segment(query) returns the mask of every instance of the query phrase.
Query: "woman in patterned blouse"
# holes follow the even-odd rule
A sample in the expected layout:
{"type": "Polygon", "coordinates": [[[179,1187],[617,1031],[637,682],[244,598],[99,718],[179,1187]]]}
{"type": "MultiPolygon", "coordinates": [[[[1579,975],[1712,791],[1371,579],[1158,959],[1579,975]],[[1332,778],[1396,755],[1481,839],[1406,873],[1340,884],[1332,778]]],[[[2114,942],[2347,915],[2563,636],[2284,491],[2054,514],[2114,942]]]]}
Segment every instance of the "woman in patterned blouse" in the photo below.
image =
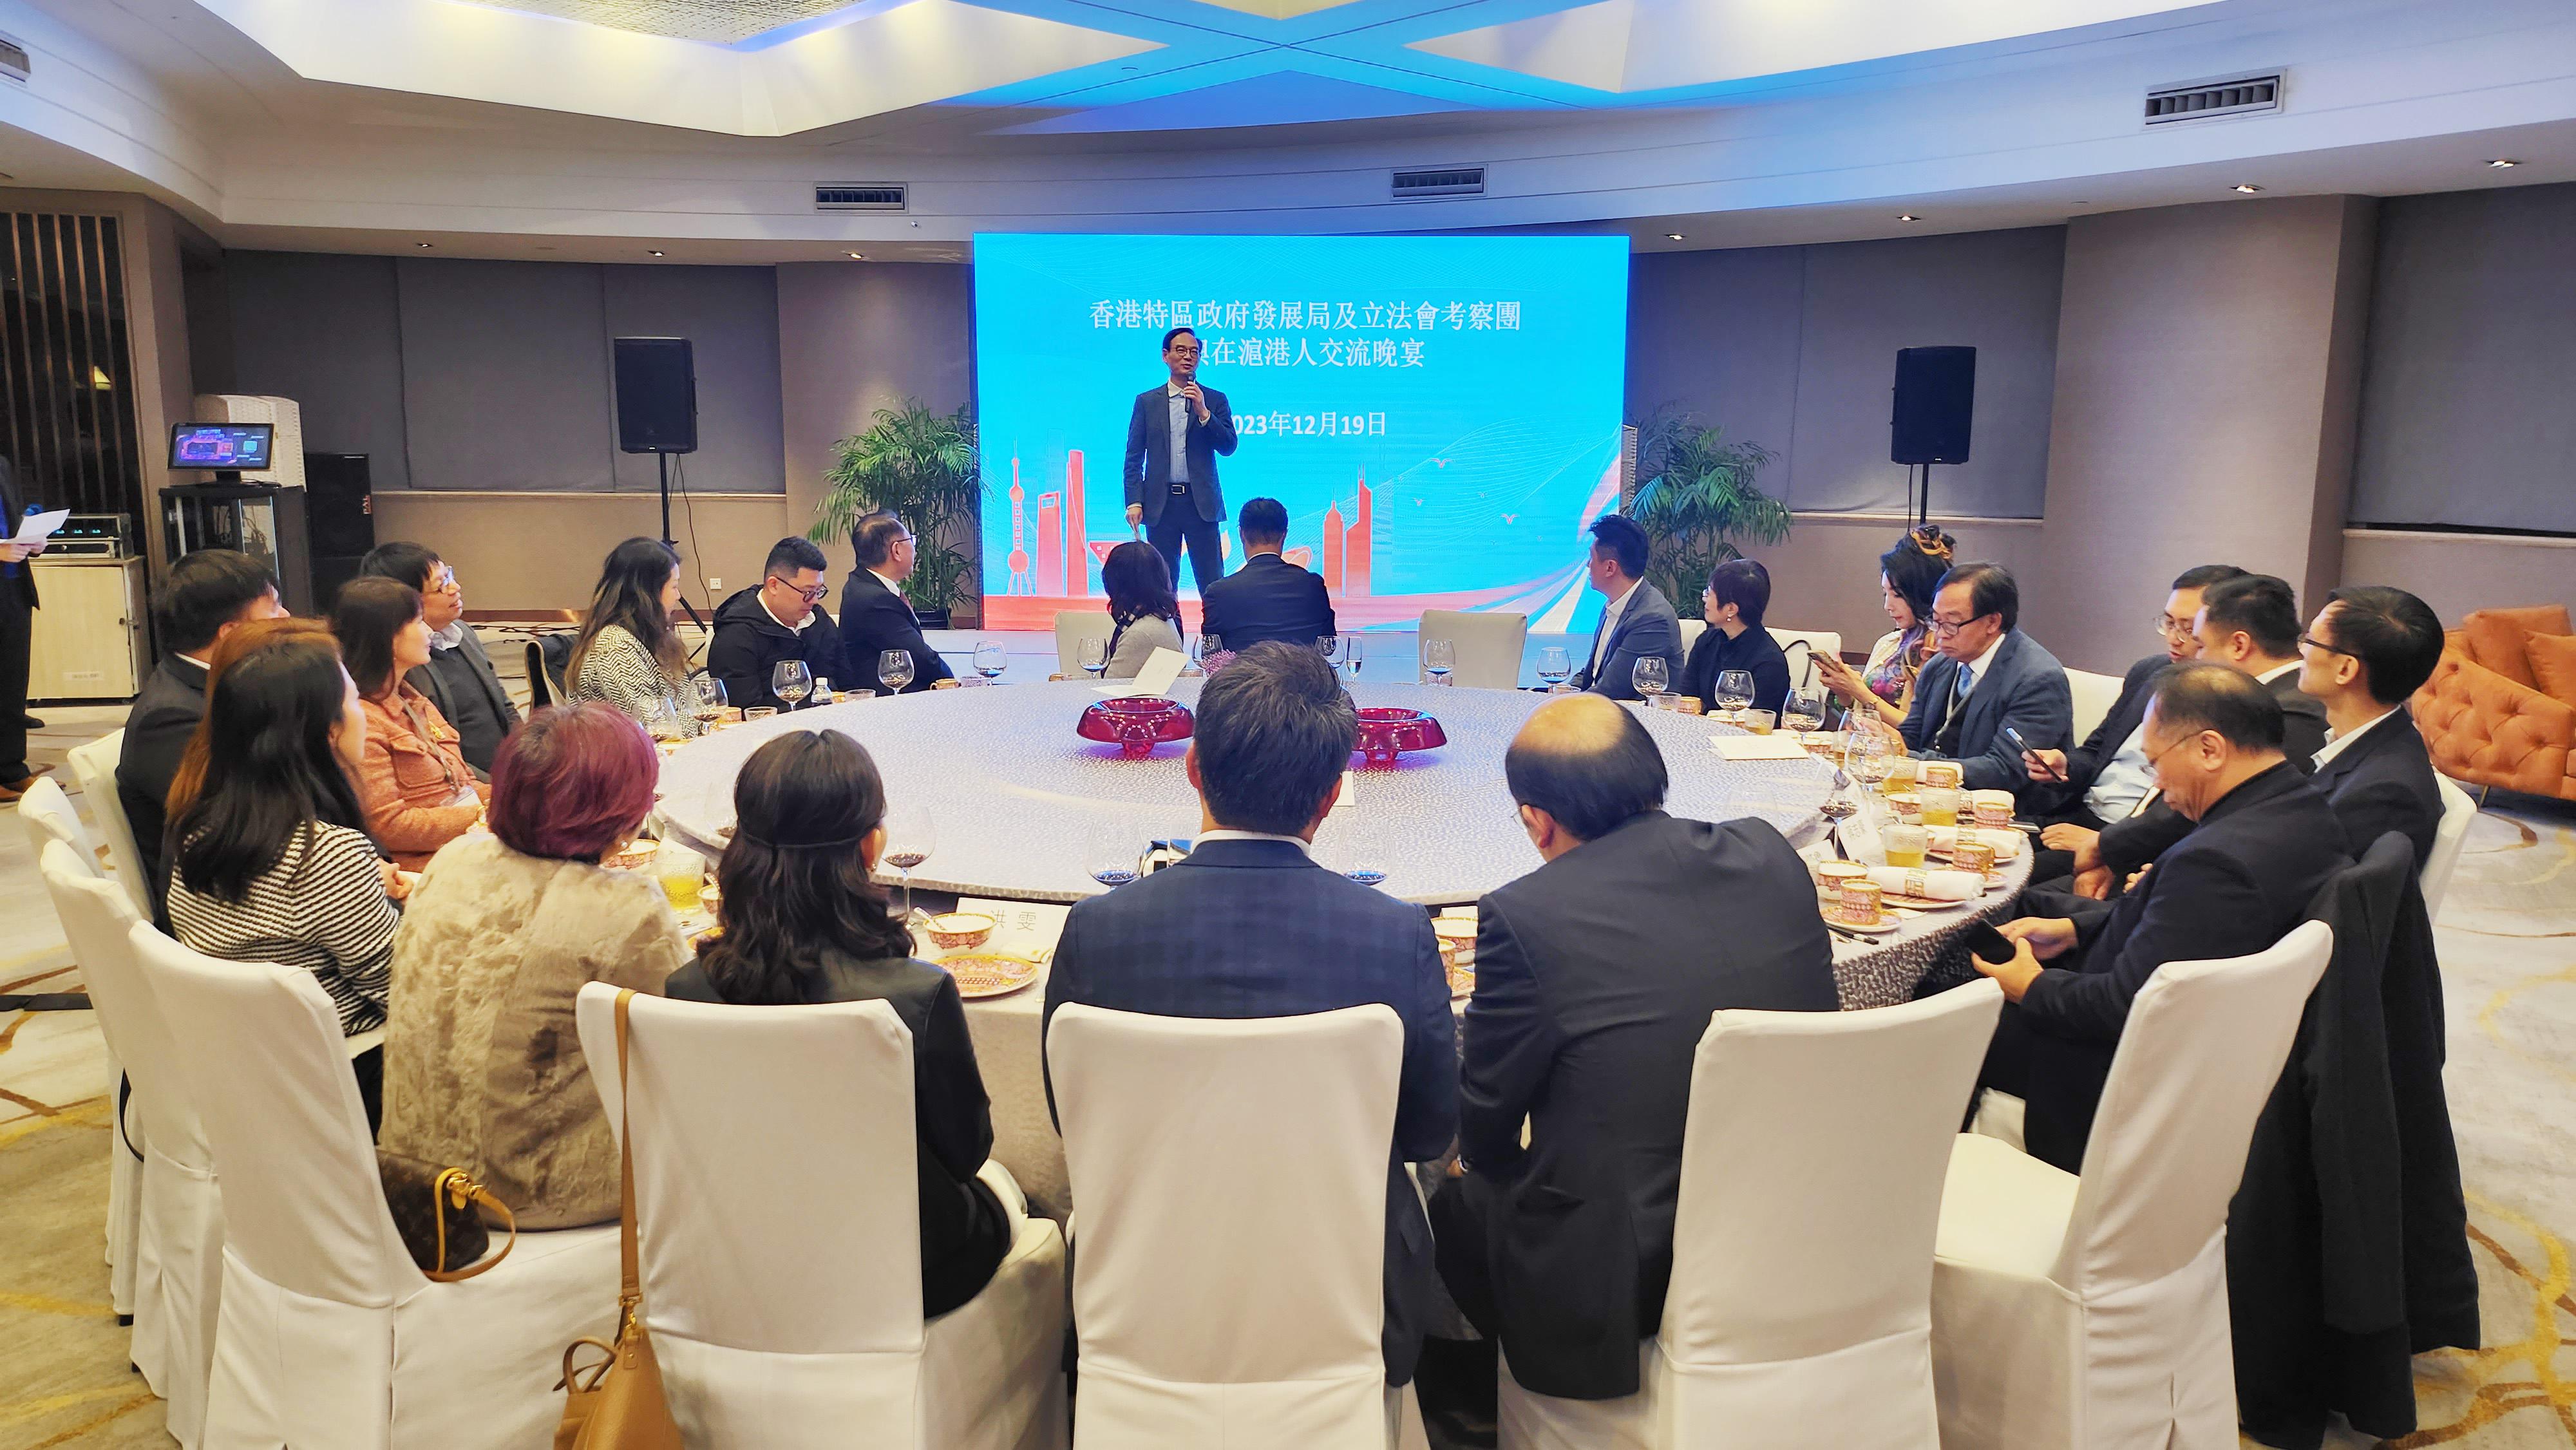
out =
{"type": "Polygon", "coordinates": [[[639,722],[651,725],[666,698],[672,697],[687,677],[686,654],[669,621],[680,600],[679,558],[674,550],[654,538],[638,537],[624,541],[609,555],[565,672],[572,698],[606,702],[639,722]]]}
{"type": "Polygon", "coordinates": [[[1822,682],[1850,706],[1851,724],[1865,724],[1873,717],[1891,729],[1901,725],[1907,714],[1916,677],[1931,655],[1930,621],[1933,597],[1951,561],[1955,541],[1935,525],[1911,530],[1881,558],[1882,607],[1897,628],[1878,639],[1864,668],[1856,673],[1841,660],[1818,656],[1822,682]]]}

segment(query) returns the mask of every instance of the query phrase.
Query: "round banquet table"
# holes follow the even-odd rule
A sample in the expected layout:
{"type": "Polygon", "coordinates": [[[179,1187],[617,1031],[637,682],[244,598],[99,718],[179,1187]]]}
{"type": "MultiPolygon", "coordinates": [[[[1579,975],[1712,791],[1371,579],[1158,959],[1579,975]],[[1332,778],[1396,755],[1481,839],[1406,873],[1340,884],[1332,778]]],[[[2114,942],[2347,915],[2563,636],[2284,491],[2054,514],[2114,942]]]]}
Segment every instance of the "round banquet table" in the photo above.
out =
{"type": "MultiPolygon", "coordinates": [[[[877,761],[894,801],[926,803],[936,823],[937,846],[913,878],[923,891],[1030,903],[1004,912],[1020,942],[1052,942],[1064,903],[1102,892],[1086,870],[1092,841],[1119,832],[1138,849],[1149,836],[1194,834],[1199,818],[1176,742],[1137,762],[1072,734],[1083,706],[1102,697],[1085,681],[938,691],[824,707],[730,728],[680,747],[664,765],[661,814],[712,857],[732,819],[731,785],[743,760],[783,730],[831,727],[861,740],[877,761]]],[[[1513,731],[1546,697],[1536,693],[1359,682],[1352,689],[1360,704],[1423,708],[1441,719],[1448,744],[1357,775],[1357,800],[1318,836],[1322,856],[1361,855],[1387,872],[1384,889],[1428,907],[1467,903],[1540,864],[1511,810],[1500,761],[1513,731]]],[[[1040,1212],[1061,1218],[1071,1207],[1062,1146],[1048,1109],[1041,1067],[1044,978],[1010,995],[966,1003],[966,1016],[991,1105],[995,1158],[1010,1170],[1040,1212]]],[[[1667,808],[1680,817],[1721,820],[1753,814],[1773,823],[1810,856],[1828,853],[1820,812],[1832,771],[1818,760],[1728,763],[1708,743],[1723,726],[1674,711],[1639,714],[1663,750],[1673,779],[1667,808]]],[[[1864,940],[1832,938],[1838,994],[1845,1010],[1900,1004],[1955,950],[1961,927],[2006,916],[2031,867],[2028,850],[1998,865],[2005,882],[1967,908],[1908,917],[1893,934],[1864,940]]],[[[1194,705],[1199,680],[1176,683],[1173,696],[1194,705]]]]}

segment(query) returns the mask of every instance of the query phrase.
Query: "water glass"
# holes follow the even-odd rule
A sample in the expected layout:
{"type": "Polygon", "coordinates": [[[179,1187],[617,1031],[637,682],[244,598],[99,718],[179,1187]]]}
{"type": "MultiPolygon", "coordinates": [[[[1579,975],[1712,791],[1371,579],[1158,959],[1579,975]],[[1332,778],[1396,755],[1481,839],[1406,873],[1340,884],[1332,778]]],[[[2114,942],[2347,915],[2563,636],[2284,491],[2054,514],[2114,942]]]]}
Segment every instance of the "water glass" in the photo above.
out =
{"type": "Polygon", "coordinates": [[[1340,636],[1341,646],[1341,665],[1347,677],[1355,681],[1361,673],[1364,655],[1363,640],[1358,636],[1340,636]]]}
{"type": "Polygon", "coordinates": [[[685,917],[700,910],[706,862],[695,852],[667,839],[659,845],[654,858],[655,874],[674,912],[685,917]]]}
{"type": "Polygon", "coordinates": [[[999,641],[981,640],[975,645],[973,653],[973,666],[978,674],[988,680],[996,679],[1004,673],[1007,667],[1007,657],[1003,646],[999,641]]]}
{"type": "Polygon", "coordinates": [[[1108,640],[1097,637],[1085,637],[1078,642],[1078,661],[1080,668],[1096,679],[1101,677],[1108,663],[1108,640]]]}
{"type": "Polygon", "coordinates": [[[908,649],[891,649],[881,652],[878,661],[878,677],[888,693],[900,693],[914,681],[915,675],[914,659],[908,649]]]}
{"type": "Polygon", "coordinates": [[[1423,669],[1430,675],[1430,683],[1444,686],[1450,683],[1449,677],[1455,666],[1455,651],[1453,642],[1445,639],[1429,639],[1422,642],[1421,652],[1423,669]]]}
{"type": "Polygon", "coordinates": [[[1088,838],[1086,853],[1086,869],[1095,882],[1112,888],[1137,880],[1137,866],[1145,846],[1135,823],[1122,815],[1115,815],[1093,828],[1088,838]]]}
{"type": "Polygon", "coordinates": [[[752,723],[773,718],[779,713],[775,706],[751,706],[744,709],[744,723],[752,723]]]}
{"type": "Polygon", "coordinates": [[[1665,694],[1669,686],[1669,671],[1667,661],[1660,656],[1643,656],[1636,660],[1632,668],[1632,684],[1641,696],[1651,701],[1665,694]]]}
{"type": "Polygon", "coordinates": [[[1732,714],[1741,711],[1751,704],[1754,694],[1754,685],[1751,673],[1745,670],[1726,670],[1719,673],[1713,692],[1715,701],[1719,708],[1732,714]]]}
{"type": "Polygon", "coordinates": [[[1548,646],[1540,651],[1536,670],[1537,676],[1542,683],[1552,688],[1563,683],[1570,678],[1572,671],[1569,652],[1562,646],[1548,646]]]}
{"type": "Polygon", "coordinates": [[[773,667],[771,679],[772,692],[791,710],[797,707],[811,692],[813,682],[809,666],[802,660],[789,659],[777,662],[773,667]]]}
{"type": "Polygon", "coordinates": [[[1783,727],[1803,734],[1818,730],[1823,722],[1826,705],[1826,691],[1820,687],[1790,690],[1785,700],[1781,722],[1783,727]]]}

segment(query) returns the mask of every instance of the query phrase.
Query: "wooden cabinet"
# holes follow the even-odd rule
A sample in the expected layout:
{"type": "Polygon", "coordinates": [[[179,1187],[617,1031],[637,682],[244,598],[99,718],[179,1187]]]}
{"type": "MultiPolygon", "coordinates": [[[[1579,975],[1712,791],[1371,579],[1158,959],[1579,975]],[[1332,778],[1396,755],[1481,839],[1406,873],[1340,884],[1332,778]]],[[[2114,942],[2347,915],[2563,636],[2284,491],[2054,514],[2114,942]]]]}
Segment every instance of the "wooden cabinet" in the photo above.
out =
{"type": "Polygon", "coordinates": [[[31,560],[42,605],[32,617],[29,699],[38,701],[131,700],[149,669],[145,562],[142,558],[66,557],[31,560]]]}

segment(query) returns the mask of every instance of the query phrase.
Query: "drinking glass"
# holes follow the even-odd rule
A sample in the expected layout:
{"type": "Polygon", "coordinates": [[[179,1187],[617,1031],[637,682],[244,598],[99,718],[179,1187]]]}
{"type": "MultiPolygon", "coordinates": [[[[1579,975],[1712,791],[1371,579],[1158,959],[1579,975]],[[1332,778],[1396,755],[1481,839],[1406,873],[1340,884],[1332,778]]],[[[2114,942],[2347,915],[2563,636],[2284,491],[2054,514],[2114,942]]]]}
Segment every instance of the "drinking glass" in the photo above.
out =
{"type": "Polygon", "coordinates": [[[1632,668],[1632,683],[1640,695],[1651,701],[1665,694],[1669,685],[1669,672],[1666,660],[1660,656],[1643,656],[1636,660],[1632,668]]]}
{"type": "Polygon", "coordinates": [[[702,674],[694,677],[691,682],[690,714],[698,723],[702,733],[726,715],[729,703],[726,688],[721,680],[711,674],[702,674]]]}
{"type": "Polygon", "coordinates": [[[1819,687],[1791,690],[1785,700],[1781,721],[1783,727],[1803,734],[1821,729],[1826,705],[1826,691],[1819,687]]]}
{"type": "Polygon", "coordinates": [[[774,718],[778,712],[776,707],[764,706],[754,706],[745,708],[744,714],[745,724],[774,718]]]}
{"type": "Polygon", "coordinates": [[[1361,673],[1364,655],[1363,640],[1358,636],[1341,636],[1341,667],[1348,678],[1356,680],[1361,673]]]}
{"type": "Polygon", "coordinates": [[[909,873],[932,855],[936,842],[935,823],[926,807],[913,803],[894,806],[884,819],[887,836],[883,860],[898,870],[903,892],[900,918],[909,923],[915,915],[909,873]]]}
{"type": "Polygon", "coordinates": [[[973,664],[977,674],[988,680],[996,679],[1007,669],[1007,659],[1004,648],[999,641],[983,640],[974,645],[973,664]]]}
{"type": "Polygon", "coordinates": [[[878,676],[889,693],[900,693],[915,679],[915,667],[911,653],[904,649],[892,649],[881,652],[878,662],[878,676]]]}
{"type": "Polygon", "coordinates": [[[1564,647],[1550,646],[1540,650],[1536,672],[1539,679],[1546,685],[1552,688],[1565,682],[1571,676],[1572,668],[1568,651],[1564,647]]]}
{"type": "Polygon", "coordinates": [[[1138,860],[1144,848],[1134,822],[1123,816],[1113,816],[1094,827],[1089,836],[1086,853],[1086,869],[1093,879],[1104,886],[1115,887],[1136,880],[1138,860]]]}
{"type": "Polygon", "coordinates": [[[1748,670],[1726,670],[1719,673],[1713,694],[1717,705],[1731,716],[1750,705],[1754,692],[1753,678],[1748,670]]]}
{"type": "Polygon", "coordinates": [[[666,692],[657,697],[650,707],[650,713],[645,723],[649,734],[655,741],[674,742],[687,739],[692,731],[688,716],[673,693],[666,692]]]}
{"type": "Polygon", "coordinates": [[[1108,641],[1098,637],[1085,637],[1078,642],[1078,661],[1081,668],[1096,680],[1101,677],[1108,663],[1108,641]]]}
{"type": "Polygon", "coordinates": [[[791,710],[797,707],[811,692],[813,682],[810,670],[804,661],[791,659],[777,662],[773,667],[771,680],[773,693],[791,710]]]}
{"type": "Polygon", "coordinates": [[[1445,639],[1430,639],[1423,641],[1421,651],[1423,668],[1431,675],[1430,683],[1443,686],[1450,684],[1450,675],[1455,666],[1454,643],[1445,639]]]}
{"type": "Polygon", "coordinates": [[[685,917],[701,909],[700,893],[704,882],[705,862],[697,853],[666,839],[657,849],[654,861],[655,875],[675,913],[685,917]]]}

